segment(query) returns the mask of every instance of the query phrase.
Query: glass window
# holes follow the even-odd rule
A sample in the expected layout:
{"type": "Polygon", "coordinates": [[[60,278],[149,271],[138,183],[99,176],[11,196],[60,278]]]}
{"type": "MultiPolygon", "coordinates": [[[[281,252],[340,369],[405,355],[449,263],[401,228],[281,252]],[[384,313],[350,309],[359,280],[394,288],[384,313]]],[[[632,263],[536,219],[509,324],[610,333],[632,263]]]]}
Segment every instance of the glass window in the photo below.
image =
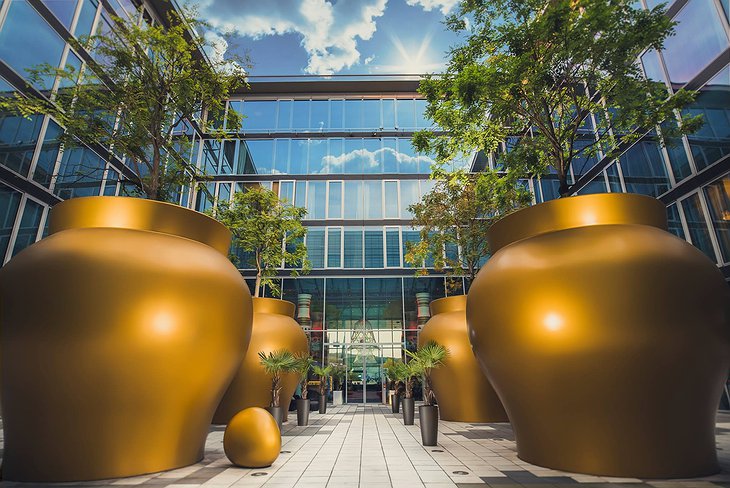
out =
{"type": "MultiPolygon", "coordinates": [[[[324,279],[319,278],[296,278],[296,279],[284,279],[282,289],[283,291],[282,298],[297,305],[297,310],[295,315],[296,319],[305,331],[312,329],[322,329],[323,325],[324,297],[325,299],[324,286],[324,279]]],[[[312,344],[312,350],[316,347],[312,344]]],[[[321,349],[321,342],[319,345],[321,349]]]]}
{"type": "Polygon", "coordinates": [[[73,34],[78,38],[80,38],[92,35],[92,30],[98,6],[98,0],[82,0],[82,7],[73,34]]]}
{"type": "Polygon", "coordinates": [[[696,133],[689,135],[688,139],[693,157],[698,170],[705,168],[730,153],[730,66],[726,66],[718,74],[699,90],[698,96],[685,112],[691,115],[703,115],[704,124],[696,133]]]}
{"type": "Polygon", "coordinates": [[[119,179],[119,173],[115,170],[113,168],[109,167],[107,171],[107,175],[106,180],[104,186],[104,196],[117,196],[117,187],[119,179]]]}
{"type": "Polygon", "coordinates": [[[399,173],[397,139],[395,138],[384,138],[383,141],[382,157],[383,163],[383,173],[399,173]]]}
{"type": "Polygon", "coordinates": [[[56,186],[54,191],[60,197],[64,199],[75,197],[99,195],[104,175],[105,164],[101,157],[94,152],[84,147],[67,148],[63,154],[56,186]]]}
{"type": "Polygon", "coordinates": [[[729,175],[707,186],[704,190],[713,226],[720,248],[723,258],[723,262],[730,262],[730,175],[729,175]]]}
{"type": "Polygon", "coordinates": [[[15,242],[12,253],[13,257],[19,252],[35,242],[44,210],[44,206],[30,199],[26,199],[15,242]]]}
{"type": "Polygon", "coordinates": [[[330,181],[328,184],[329,195],[328,193],[328,211],[327,218],[334,219],[338,219],[342,218],[343,204],[342,181],[330,181]]]}
{"type": "Polygon", "coordinates": [[[339,174],[343,173],[345,166],[348,162],[348,156],[345,152],[345,143],[344,139],[336,138],[338,139],[329,139],[328,144],[328,156],[326,163],[326,172],[332,174],[339,174]]]}
{"type": "Polygon", "coordinates": [[[600,193],[604,193],[607,191],[603,173],[599,173],[596,177],[584,186],[581,190],[576,193],[579,195],[600,193]]]}
{"type": "Polygon", "coordinates": [[[218,201],[226,202],[230,201],[231,195],[231,183],[222,183],[218,185],[218,201]]]}
{"type": "Polygon", "coordinates": [[[365,159],[363,153],[363,139],[357,138],[352,139],[345,139],[344,144],[344,154],[342,154],[344,171],[347,174],[359,174],[363,173],[363,160],[365,159]]]}
{"type": "Polygon", "coordinates": [[[2,220],[0,223],[0,262],[4,257],[8,248],[11,235],[18,211],[22,194],[19,192],[1,183],[0,184],[0,217],[2,220]]]}
{"type": "Polygon", "coordinates": [[[718,262],[712,245],[710,234],[698,194],[694,194],[689,197],[681,201],[682,208],[684,212],[689,234],[693,245],[698,248],[708,256],[714,262],[718,262]]]}
{"type": "Polygon", "coordinates": [[[349,99],[344,102],[345,114],[345,127],[349,130],[360,130],[363,126],[363,101],[358,99],[349,99]]]}
{"type": "Polygon", "coordinates": [[[42,2],[67,29],[70,29],[71,24],[76,8],[76,0],[42,0],[42,2]]]}
{"type": "Polygon", "coordinates": [[[372,129],[376,130],[381,128],[381,103],[380,99],[367,99],[363,101],[363,120],[362,127],[365,129],[372,129]]]}
{"type": "MultiPolygon", "coordinates": [[[[47,63],[54,67],[59,65],[65,43],[61,38],[40,16],[30,5],[27,0],[12,0],[4,23],[0,32],[0,58],[22,76],[28,78],[27,70],[43,63],[47,63]]],[[[48,77],[34,84],[38,88],[47,90],[52,87],[53,79],[48,77]]]]}
{"type": "Polygon", "coordinates": [[[662,155],[656,142],[646,140],[635,144],[619,157],[627,193],[639,193],[656,197],[669,190],[669,183],[662,155]]]}
{"type": "Polygon", "coordinates": [[[371,174],[378,173],[382,173],[382,159],[383,153],[381,149],[381,139],[368,138],[363,140],[362,163],[363,165],[362,172],[371,174]]]}
{"type": "Polygon", "coordinates": [[[292,129],[296,131],[303,131],[310,128],[310,123],[309,119],[310,113],[310,100],[297,100],[293,102],[292,129]]]}
{"type": "MultiPolygon", "coordinates": [[[[405,314],[405,329],[414,331],[427,322],[430,317],[429,303],[436,299],[445,297],[445,290],[443,278],[426,277],[407,277],[403,279],[405,314]]],[[[416,344],[408,344],[409,348],[414,349],[416,344]]]]}
{"type": "Polygon", "coordinates": [[[328,278],[326,281],[326,329],[330,330],[347,329],[353,330],[358,328],[362,329],[363,311],[363,278],[328,278]]]}
{"type": "Polygon", "coordinates": [[[363,268],[363,229],[359,227],[346,227],[344,230],[344,268],[363,268]]]}
{"type": "Polygon", "coordinates": [[[324,268],[324,252],[325,230],[322,228],[307,228],[306,240],[307,254],[312,268],[324,268]]]}
{"type": "Polygon", "coordinates": [[[203,162],[202,169],[205,174],[214,175],[218,173],[220,152],[221,148],[221,142],[216,140],[205,140],[203,147],[203,162]]]}
{"type": "Polygon", "coordinates": [[[289,174],[289,167],[290,149],[291,139],[275,139],[275,156],[272,174],[289,174]]]}
{"type": "Polygon", "coordinates": [[[236,140],[227,140],[223,142],[223,149],[221,155],[221,165],[219,173],[222,174],[232,174],[236,162],[235,158],[236,140]]]}
{"type": "MultiPolygon", "coordinates": [[[[398,147],[399,151],[398,155],[399,169],[399,173],[418,173],[419,171],[418,156],[411,143],[411,139],[407,138],[398,138],[398,147]]],[[[430,171],[430,167],[425,170],[426,173],[430,171]]]]}
{"type": "Polygon", "coordinates": [[[307,163],[309,140],[305,139],[292,139],[290,149],[289,170],[290,174],[307,174],[307,163]]]}
{"type": "Polygon", "coordinates": [[[417,99],[415,102],[416,127],[421,128],[430,128],[432,125],[431,121],[426,117],[425,112],[428,104],[426,100],[421,99],[417,99]]]}
{"type": "Polygon", "coordinates": [[[307,218],[312,219],[326,219],[326,181],[309,181],[307,184],[307,209],[308,213],[307,218]]]}
{"type": "Polygon", "coordinates": [[[609,188],[610,192],[623,192],[621,185],[619,171],[615,162],[606,168],[606,173],[608,178],[609,188]]]}
{"type": "Polygon", "coordinates": [[[365,268],[384,268],[383,234],[383,229],[380,227],[367,227],[364,229],[365,263],[365,268]]]}
{"type": "Polygon", "coordinates": [[[279,187],[279,200],[293,204],[294,202],[294,197],[295,181],[281,181],[279,187]]]}
{"type": "Polygon", "coordinates": [[[413,218],[413,214],[408,210],[408,206],[419,202],[418,180],[400,180],[401,218],[408,219],[413,218]]]}
{"type": "Polygon", "coordinates": [[[26,176],[30,167],[44,116],[35,115],[28,118],[7,114],[5,114],[0,117],[0,164],[7,167],[20,174],[26,176]]]}
{"type": "Polygon", "coordinates": [[[329,101],[325,100],[312,100],[310,106],[310,130],[322,132],[329,127],[329,101]]]}
{"type": "Polygon", "coordinates": [[[365,278],[365,306],[367,323],[374,329],[402,329],[403,323],[403,307],[402,284],[401,278],[365,278]]]}
{"type": "Polygon", "coordinates": [[[382,182],[377,180],[364,181],[364,197],[365,219],[383,219],[382,200],[382,182]]]}
{"type": "Polygon", "coordinates": [[[200,186],[197,194],[196,207],[196,211],[200,212],[204,212],[212,208],[214,203],[215,193],[215,183],[207,183],[200,186]]]}
{"type": "Polygon", "coordinates": [[[383,99],[381,103],[382,103],[382,126],[384,130],[393,130],[396,128],[395,111],[395,99],[383,99]]]}
{"type": "Polygon", "coordinates": [[[677,204],[673,204],[667,207],[668,231],[683,239],[686,239],[684,230],[682,224],[677,204]]]}
{"type": "Polygon", "coordinates": [[[308,173],[315,174],[325,174],[329,172],[329,165],[330,159],[327,154],[328,150],[328,143],[327,139],[311,139],[309,142],[309,168],[308,173]]]}
{"type": "Polygon", "coordinates": [[[396,99],[397,117],[397,128],[401,130],[416,129],[415,114],[415,103],[413,99],[396,99]]]}
{"type": "Polygon", "coordinates": [[[362,219],[364,214],[363,209],[363,181],[354,181],[350,180],[344,182],[344,193],[345,197],[344,214],[344,219],[362,219]]]}
{"type": "Polygon", "coordinates": [[[342,266],[341,256],[342,236],[342,228],[327,228],[327,267],[332,268],[338,268],[342,266]]]}
{"type": "Polygon", "coordinates": [[[243,102],[242,112],[244,117],[242,121],[242,131],[247,132],[264,131],[276,128],[276,114],[277,102],[274,100],[247,100],[243,102]]]}
{"type": "Polygon", "coordinates": [[[398,189],[398,181],[384,181],[384,194],[385,218],[399,218],[399,206],[398,189]]]}
{"type": "Polygon", "coordinates": [[[330,112],[329,129],[343,129],[344,111],[344,100],[330,100],[330,112]]]}
{"type": "Polygon", "coordinates": [[[644,68],[644,72],[647,79],[665,83],[666,81],[666,76],[663,68],[660,62],[660,54],[654,49],[648,51],[641,56],[641,61],[644,68]]]}
{"type": "Polygon", "coordinates": [[[688,82],[724,50],[728,47],[728,39],[716,10],[713,0],[690,0],[673,19],[679,24],[675,27],[676,34],[667,38],[665,42],[664,58],[670,78],[672,84],[684,84],[688,82]]]}
{"type": "Polygon", "coordinates": [[[386,267],[401,267],[400,252],[400,230],[396,227],[385,227],[386,241],[386,267]]]}
{"type": "MultiPolygon", "coordinates": [[[[403,255],[405,255],[407,251],[408,243],[416,244],[416,243],[420,242],[420,231],[416,230],[407,230],[403,229],[402,232],[402,243],[403,255]]],[[[408,267],[412,266],[404,261],[404,266],[408,267]]]]}
{"type": "Polygon", "coordinates": [[[277,129],[290,130],[292,126],[292,122],[293,100],[279,100],[278,103],[277,126],[276,124],[277,129]]]}
{"type": "Polygon", "coordinates": [[[249,148],[246,142],[242,140],[238,142],[238,153],[236,174],[255,174],[256,170],[249,148]]]}
{"type": "Polygon", "coordinates": [[[307,181],[297,181],[295,185],[294,204],[298,207],[302,208],[306,208],[306,187],[307,181]]]}
{"type": "Polygon", "coordinates": [[[245,141],[248,147],[248,151],[253,169],[252,174],[271,174],[273,169],[274,145],[271,139],[265,140],[251,140],[245,141]]]}

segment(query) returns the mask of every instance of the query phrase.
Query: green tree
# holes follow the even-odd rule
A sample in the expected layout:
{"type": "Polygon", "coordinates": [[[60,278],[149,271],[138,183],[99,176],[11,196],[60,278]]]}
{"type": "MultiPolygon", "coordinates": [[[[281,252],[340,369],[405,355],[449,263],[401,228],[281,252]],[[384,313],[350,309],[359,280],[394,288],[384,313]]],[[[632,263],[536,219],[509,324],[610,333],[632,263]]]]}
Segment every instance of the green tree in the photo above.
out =
{"type": "Polygon", "coordinates": [[[446,132],[422,131],[413,136],[415,145],[420,151],[433,152],[440,163],[474,150],[493,153],[500,143],[513,135],[514,147],[498,159],[505,169],[524,175],[543,174],[552,166],[559,180],[561,197],[569,194],[568,176],[571,164],[601,154],[612,158],[661,122],[664,141],[683,133],[693,132],[701,126],[701,118],[686,116],[680,120],[679,110],[693,99],[694,93],[682,89],[670,96],[664,84],[646,80],[636,59],[646,49],[661,49],[666,38],[673,33],[674,23],[666,16],[663,4],[649,11],[633,8],[634,0],[463,0],[458,9],[446,22],[447,28],[465,37],[464,42],[450,51],[447,69],[443,74],[423,78],[418,89],[428,100],[426,115],[446,132]],[[596,116],[595,135],[590,131],[592,114],[596,116]]]}
{"type": "Polygon", "coordinates": [[[211,214],[233,233],[233,244],[241,250],[252,253],[255,267],[257,271],[254,296],[259,297],[262,286],[269,286],[275,296],[280,296],[281,292],[280,286],[276,279],[277,271],[282,266],[300,266],[302,270],[292,269],[290,275],[295,276],[308,272],[310,264],[307,258],[307,251],[303,241],[306,231],[301,221],[306,214],[305,208],[296,207],[280,200],[274,192],[260,186],[256,186],[235,194],[232,202],[219,202],[211,214]]]}
{"type": "Polygon", "coordinates": [[[432,387],[432,381],[431,376],[432,370],[441,366],[448,357],[449,353],[448,349],[434,341],[430,341],[419,349],[414,353],[405,349],[406,354],[411,357],[412,361],[417,363],[416,369],[419,371],[423,378],[423,397],[425,405],[433,405],[435,397],[432,387]]]}
{"type": "MultiPolygon", "coordinates": [[[[61,70],[49,65],[40,65],[31,70],[30,79],[35,82],[60,78],[60,89],[54,94],[15,94],[0,100],[0,109],[27,117],[39,113],[50,115],[66,129],[61,141],[65,147],[85,143],[100,143],[125,160],[138,176],[124,183],[132,186],[132,192],[156,200],[171,201],[182,184],[189,184],[196,173],[195,167],[187,162],[192,143],[185,137],[174,137],[175,130],[186,121],[192,121],[207,111],[209,115],[222,113],[230,94],[246,85],[243,59],[214,60],[201,55],[202,50],[214,47],[201,33],[206,25],[195,18],[193,10],[173,11],[168,14],[167,25],[132,22],[118,17],[113,17],[115,28],[81,40],[68,39],[74,47],[87,49],[95,61],[90,62],[81,73],[71,66],[61,70]]],[[[233,111],[228,111],[228,127],[234,131],[240,126],[241,116],[233,111]]],[[[223,130],[212,128],[210,136],[219,139],[226,137],[223,130]]]]}
{"type": "Polygon", "coordinates": [[[332,366],[330,365],[325,366],[319,365],[314,365],[312,369],[315,374],[319,376],[320,380],[319,387],[319,392],[322,396],[326,395],[329,378],[332,372],[332,366]]]}
{"type": "Polygon", "coordinates": [[[404,390],[404,398],[413,398],[413,390],[415,385],[416,379],[422,375],[423,371],[421,363],[415,360],[410,360],[412,361],[404,362],[400,361],[396,363],[395,375],[399,382],[403,384],[404,390]]]}
{"type": "Polygon", "coordinates": [[[267,354],[261,350],[258,354],[260,359],[260,363],[266,373],[270,375],[272,379],[271,390],[272,397],[270,406],[275,407],[279,407],[279,398],[282,387],[281,382],[281,378],[282,374],[292,371],[296,368],[297,364],[296,357],[288,350],[281,349],[267,354]]]}
{"type": "MultiPolygon", "coordinates": [[[[418,267],[417,275],[429,274],[424,264],[431,261],[436,271],[445,273],[450,277],[465,276],[470,280],[474,279],[483,261],[489,255],[489,247],[485,237],[486,231],[495,221],[506,214],[530,204],[533,199],[529,191],[512,178],[501,176],[492,171],[474,174],[462,171],[446,172],[437,169],[432,176],[436,182],[432,190],[417,203],[408,207],[414,216],[412,225],[420,228],[420,241],[416,243],[409,242],[404,258],[410,265],[418,267]]],[[[446,282],[450,287],[454,287],[455,281],[451,279],[446,282]]]]}

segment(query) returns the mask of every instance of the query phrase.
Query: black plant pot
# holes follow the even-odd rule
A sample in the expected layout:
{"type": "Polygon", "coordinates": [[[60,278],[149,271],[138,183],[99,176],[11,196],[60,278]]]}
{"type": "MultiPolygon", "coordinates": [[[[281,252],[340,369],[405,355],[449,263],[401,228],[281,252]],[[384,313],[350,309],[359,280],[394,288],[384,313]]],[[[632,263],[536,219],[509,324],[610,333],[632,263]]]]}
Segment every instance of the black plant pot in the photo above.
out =
{"type": "Polygon", "coordinates": [[[423,405],[419,407],[419,419],[422,441],[423,446],[437,446],[439,409],[434,405],[423,405]]]}
{"type": "Polygon", "coordinates": [[[297,426],[307,426],[309,417],[310,407],[310,399],[296,399],[297,415],[297,426]]]}
{"type": "Polygon", "coordinates": [[[281,431],[282,427],[283,419],[283,414],[284,412],[282,407],[281,406],[277,407],[270,406],[265,408],[273,416],[276,421],[280,431],[281,431]]]}
{"type": "Polygon", "coordinates": [[[402,398],[403,415],[404,425],[414,425],[415,401],[413,398],[402,398]]]}
{"type": "Polygon", "coordinates": [[[319,412],[320,414],[324,414],[326,413],[327,401],[327,396],[325,393],[324,395],[320,394],[319,401],[319,412]]]}
{"type": "Polygon", "coordinates": [[[400,409],[400,395],[396,394],[393,394],[391,398],[392,409],[392,413],[397,414],[399,413],[400,409]]]}

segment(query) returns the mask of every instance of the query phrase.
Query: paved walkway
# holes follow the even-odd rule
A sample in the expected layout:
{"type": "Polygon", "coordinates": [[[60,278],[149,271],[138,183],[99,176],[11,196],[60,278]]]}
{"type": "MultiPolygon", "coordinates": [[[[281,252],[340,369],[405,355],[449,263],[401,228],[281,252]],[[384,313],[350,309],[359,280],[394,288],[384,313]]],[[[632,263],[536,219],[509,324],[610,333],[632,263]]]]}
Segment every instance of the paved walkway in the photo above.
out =
{"type": "MultiPolygon", "coordinates": [[[[186,488],[200,487],[335,488],[518,488],[525,484],[529,488],[599,488],[603,486],[614,488],[730,488],[730,414],[720,414],[718,418],[718,446],[723,472],[717,475],[700,479],[667,481],[608,478],[560,472],[534,466],[519,460],[516,455],[514,439],[509,424],[472,424],[440,421],[439,446],[426,448],[421,445],[419,426],[404,426],[400,415],[391,414],[389,407],[347,405],[328,408],[328,414],[311,413],[309,427],[296,427],[295,415],[283,428],[282,454],[272,467],[252,470],[233,467],[225,457],[222,444],[223,432],[222,427],[213,427],[207,441],[205,459],[196,465],[176,470],[146,476],[86,483],[48,484],[42,486],[49,487],[129,485],[186,488]]],[[[26,488],[37,484],[4,482],[1,486],[26,488]]]]}

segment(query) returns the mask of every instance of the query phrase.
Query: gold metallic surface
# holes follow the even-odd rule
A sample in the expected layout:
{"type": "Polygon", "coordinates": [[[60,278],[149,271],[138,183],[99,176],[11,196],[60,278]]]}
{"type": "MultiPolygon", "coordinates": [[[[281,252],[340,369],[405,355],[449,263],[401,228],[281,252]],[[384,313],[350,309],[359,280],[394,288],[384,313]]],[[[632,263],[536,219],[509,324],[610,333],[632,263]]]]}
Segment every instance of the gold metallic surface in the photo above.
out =
{"type": "MultiPolygon", "coordinates": [[[[295,354],[309,352],[307,336],[301,327],[294,319],[295,306],[291,302],[269,298],[253,298],[253,327],[248,351],[240,365],[237,373],[220,403],[213,419],[214,424],[225,424],[238,412],[249,407],[268,407],[271,402],[271,377],[263,371],[258,353],[262,351],[267,354],[280,349],[285,349],[295,354]]],[[[286,412],[298,384],[298,376],[294,373],[282,374],[282,389],[279,397],[281,406],[286,412]]]]}
{"type": "Polygon", "coordinates": [[[441,420],[465,422],[507,422],[508,418],[499,398],[482,371],[473,353],[469,339],[466,321],[466,296],[462,295],[443,298],[432,301],[430,305],[431,317],[419,334],[418,343],[419,347],[430,341],[435,341],[448,349],[449,356],[441,367],[434,369],[431,374],[434,392],[437,397],[441,420]]]}
{"type": "Polygon", "coordinates": [[[70,200],[54,206],[50,216],[52,234],[18,254],[0,272],[0,363],[4,433],[3,479],[23,481],[74,481],[129,476],[181,467],[200,461],[212,416],[247,347],[253,306],[248,289],[238,270],[229,262],[221,240],[228,230],[200,213],[156,202],[122,197],[95,197],[70,200]],[[216,249],[201,241],[215,243],[216,249]],[[166,222],[152,225],[159,218],[166,222]]]}
{"type": "Polygon", "coordinates": [[[653,199],[636,195],[602,194],[561,199],[514,213],[492,228],[488,242],[498,250],[481,270],[469,290],[467,311],[470,339],[477,356],[503,402],[515,432],[519,458],[548,468],[612,476],[648,478],[681,478],[708,475],[718,471],[715,443],[715,414],[730,364],[729,289],[718,269],[699,250],[664,230],[663,204],[653,199]]]}
{"type": "Polygon", "coordinates": [[[260,468],[269,466],[278,458],[281,448],[281,435],[277,423],[268,411],[258,407],[249,407],[236,414],[229,422],[225,430],[223,442],[225,454],[234,465],[247,468],[260,468]]]}

